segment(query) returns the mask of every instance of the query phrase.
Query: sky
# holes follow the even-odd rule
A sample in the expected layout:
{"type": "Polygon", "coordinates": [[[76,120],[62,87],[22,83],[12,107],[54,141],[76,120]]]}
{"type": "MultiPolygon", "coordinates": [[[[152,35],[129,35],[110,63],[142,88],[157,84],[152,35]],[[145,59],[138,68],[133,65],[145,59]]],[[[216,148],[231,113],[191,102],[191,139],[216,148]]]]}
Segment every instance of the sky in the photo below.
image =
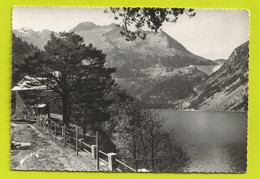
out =
{"type": "MultiPolygon", "coordinates": [[[[244,10],[217,10],[195,9],[196,13],[194,17],[190,18],[186,15],[181,15],[176,23],[163,23],[162,30],[164,31],[183,45],[190,51],[195,54],[212,60],[219,59],[227,59],[235,48],[245,42],[249,39],[249,13],[244,10]]],[[[46,29],[58,32],[63,31],[68,31],[77,25],[82,22],[92,22],[98,25],[108,25],[112,23],[119,23],[119,21],[114,20],[112,16],[104,13],[104,8],[73,7],[14,7],[13,12],[13,29],[20,29],[24,27],[30,28],[34,30],[39,31],[46,29]]]]}

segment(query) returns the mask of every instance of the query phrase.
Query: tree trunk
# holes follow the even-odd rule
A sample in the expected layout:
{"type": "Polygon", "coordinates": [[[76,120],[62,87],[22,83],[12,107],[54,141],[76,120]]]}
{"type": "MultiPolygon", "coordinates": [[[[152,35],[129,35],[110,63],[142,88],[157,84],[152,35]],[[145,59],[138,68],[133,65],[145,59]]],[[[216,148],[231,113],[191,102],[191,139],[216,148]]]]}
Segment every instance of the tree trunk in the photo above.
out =
{"type": "Polygon", "coordinates": [[[68,107],[68,100],[66,96],[65,95],[62,99],[63,105],[63,124],[67,125],[69,122],[68,107]]]}
{"type": "Polygon", "coordinates": [[[70,118],[71,114],[71,104],[68,104],[68,118],[70,118]]]}
{"type": "Polygon", "coordinates": [[[49,104],[46,105],[47,109],[47,113],[49,119],[50,117],[50,115],[49,104]]]}
{"type": "Polygon", "coordinates": [[[83,125],[83,134],[86,134],[86,130],[87,124],[85,115],[84,114],[83,125]]]}
{"type": "Polygon", "coordinates": [[[133,135],[132,133],[133,143],[133,153],[134,161],[135,169],[138,170],[137,157],[136,141],[135,136],[135,132],[134,125],[132,129],[133,135]]]}
{"type": "Polygon", "coordinates": [[[145,146],[143,135],[141,130],[139,130],[140,139],[142,146],[144,154],[145,160],[144,159],[145,163],[146,169],[148,169],[148,164],[147,160],[148,156],[147,154],[146,145],[145,146]]]}
{"type": "Polygon", "coordinates": [[[154,145],[154,134],[153,129],[154,131],[154,125],[152,120],[152,125],[151,129],[152,127],[151,132],[151,159],[152,171],[155,171],[155,166],[154,162],[155,158],[154,145]]]}
{"type": "Polygon", "coordinates": [[[139,113],[141,113],[141,109],[139,107],[136,119],[140,125],[138,128],[140,139],[144,154],[144,158],[145,158],[144,160],[146,169],[148,169],[148,162],[147,160],[148,156],[146,147],[144,139],[142,132],[143,128],[142,130],[143,127],[141,123],[142,115],[139,113]]]}

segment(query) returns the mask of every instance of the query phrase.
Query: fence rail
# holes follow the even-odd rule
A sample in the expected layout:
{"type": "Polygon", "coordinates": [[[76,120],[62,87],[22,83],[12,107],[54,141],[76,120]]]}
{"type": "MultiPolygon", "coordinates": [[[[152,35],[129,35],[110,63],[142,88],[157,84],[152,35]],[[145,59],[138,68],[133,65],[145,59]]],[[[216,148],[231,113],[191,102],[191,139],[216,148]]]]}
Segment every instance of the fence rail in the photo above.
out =
{"type": "Polygon", "coordinates": [[[81,143],[85,146],[88,146],[86,147],[91,148],[91,145],[84,143],[86,142],[78,141],[81,143]]]}
{"type": "Polygon", "coordinates": [[[117,159],[116,158],[116,162],[117,162],[130,170],[134,172],[136,172],[136,170],[126,164],[121,161],[117,159]]]}
{"type": "Polygon", "coordinates": [[[99,159],[99,160],[108,165],[109,163],[106,161],[100,158],[99,159]]]}
{"type": "Polygon", "coordinates": [[[98,171],[99,169],[99,165],[100,161],[107,165],[109,170],[112,171],[117,171],[122,172],[126,170],[117,167],[120,166],[120,165],[127,169],[133,172],[137,172],[138,171],[123,162],[117,159],[117,154],[115,153],[106,153],[103,151],[99,150],[99,135],[97,131],[96,134],[97,135],[83,134],[84,133],[79,131],[79,126],[74,126],[75,130],[71,129],[65,125],[61,126],[56,122],[48,118],[47,119],[43,119],[37,118],[36,123],[38,126],[46,132],[49,132],[50,135],[55,137],[56,140],[58,140],[57,137],[60,136],[61,140],[64,144],[64,146],[68,145],[69,146],[75,150],[77,155],[79,151],[84,152],[90,155],[96,160],[96,166],[98,171]],[[91,145],[86,143],[83,138],[81,138],[78,136],[92,137],[96,139],[96,141],[95,145],[91,145]],[[71,139],[75,140],[73,141],[75,142],[71,142],[71,139]],[[103,157],[99,157],[101,153],[103,157]],[[73,133],[73,136],[71,136],[71,133],[73,133]],[[87,149],[87,148],[91,150],[87,150],[87,149]],[[83,145],[78,145],[81,144],[83,145]]]}
{"type": "Polygon", "coordinates": [[[83,149],[84,151],[91,155],[92,155],[92,153],[85,149],[83,149]]]}
{"type": "Polygon", "coordinates": [[[104,155],[108,156],[108,154],[100,150],[99,151],[100,153],[104,155]]]}

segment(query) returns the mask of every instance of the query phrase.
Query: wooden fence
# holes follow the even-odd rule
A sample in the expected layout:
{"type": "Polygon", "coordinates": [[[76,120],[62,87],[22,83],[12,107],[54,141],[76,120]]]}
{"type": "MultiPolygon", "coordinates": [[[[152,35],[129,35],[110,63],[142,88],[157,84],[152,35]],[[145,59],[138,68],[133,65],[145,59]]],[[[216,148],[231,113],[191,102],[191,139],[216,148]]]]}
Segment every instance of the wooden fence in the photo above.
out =
{"type": "Polygon", "coordinates": [[[39,127],[51,136],[58,140],[62,141],[64,146],[68,146],[72,148],[76,151],[77,157],[79,154],[79,152],[84,152],[90,155],[94,159],[96,160],[96,168],[98,172],[100,169],[100,162],[104,163],[107,167],[109,171],[115,171],[124,172],[128,171],[133,172],[137,172],[137,170],[129,166],[123,162],[117,159],[117,154],[115,153],[106,153],[100,150],[99,147],[99,134],[97,131],[95,135],[83,134],[82,129],[77,126],[67,126],[63,125],[63,126],[52,120],[48,118],[44,119],[40,118],[38,118],[36,122],[39,127]],[[95,139],[95,144],[88,144],[86,138],[91,138],[95,139]]]}

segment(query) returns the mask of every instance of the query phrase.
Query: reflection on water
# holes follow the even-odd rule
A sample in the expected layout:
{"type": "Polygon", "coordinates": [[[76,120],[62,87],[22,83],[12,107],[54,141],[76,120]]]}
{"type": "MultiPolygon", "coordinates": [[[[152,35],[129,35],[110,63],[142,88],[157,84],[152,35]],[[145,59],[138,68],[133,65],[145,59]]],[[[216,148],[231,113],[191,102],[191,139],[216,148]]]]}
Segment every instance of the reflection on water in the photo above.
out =
{"type": "Polygon", "coordinates": [[[201,112],[161,110],[159,114],[166,119],[165,125],[165,129],[174,129],[176,138],[187,152],[191,160],[189,164],[183,168],[183,172],[246,172],[246,165],[247,129],[247,114],[243,112],[201,112]]]}

